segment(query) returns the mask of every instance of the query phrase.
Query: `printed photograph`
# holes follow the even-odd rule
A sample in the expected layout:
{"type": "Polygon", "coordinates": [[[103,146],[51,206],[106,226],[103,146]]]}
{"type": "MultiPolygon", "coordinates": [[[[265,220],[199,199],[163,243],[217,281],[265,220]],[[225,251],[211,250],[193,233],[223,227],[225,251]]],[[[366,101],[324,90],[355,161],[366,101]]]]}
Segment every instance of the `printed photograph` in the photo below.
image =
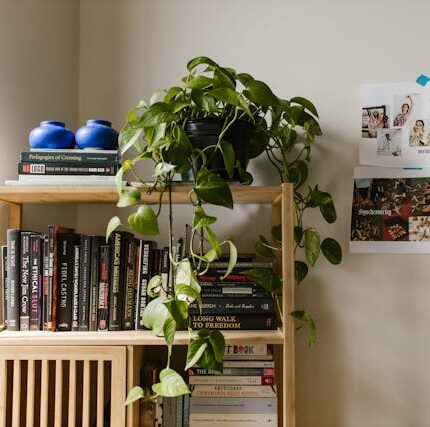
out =
{"type": "Polygon", "coordinates": [[[428,131],[428,122],[422,119],[418,119],[414,121],[416,122],[412,122],[410,126],[409,139],[409,146],[414,147],[426,146],[430,145],[430,134],[428,131]]]}
{"type": "Polygon", "coordinates": [[[367,107],[362,108],[362,138],[377,138],[378,129],[388,128],[388,107],[384,105],[385,106],[367,107]]]}
{"type": "Polygon", "coordinates": [[[422,109],[423,109],[422,98],[422,94],[408,94],[404,95],[395,95],[394,98],[393,127],[403,127],[405,124],[413,122],[414,120],[418,120],[423,114],[422,109]]]}
{"type": "Polygon", "coordinates": [[[430,241],[430,216],[413,216],[409,218],[409,241],[430,241]]]}
{"type": "Polygon", "coordinates": [[[401,156],[402,152],[402,130],[397,128],[395,129],[378,129],[377,150],[377,155],[388,156],[401,156]]]}

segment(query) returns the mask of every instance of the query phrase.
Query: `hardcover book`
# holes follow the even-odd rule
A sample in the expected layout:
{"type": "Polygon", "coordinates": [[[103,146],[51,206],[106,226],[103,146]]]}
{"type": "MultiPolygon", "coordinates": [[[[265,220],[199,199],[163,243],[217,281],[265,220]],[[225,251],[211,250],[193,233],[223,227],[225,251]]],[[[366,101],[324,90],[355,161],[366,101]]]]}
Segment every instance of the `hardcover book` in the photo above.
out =
{"type": "Polygon", "coordinates": [[[21,242],[21,231],[16,229],[7,229],[7,252],[8,256],[7,271],[7,284],[6,288],[7,296],[7,324],[8,330],[17,331],[20,329],[19,305],[20,285],[20,264],[21,242]]]}

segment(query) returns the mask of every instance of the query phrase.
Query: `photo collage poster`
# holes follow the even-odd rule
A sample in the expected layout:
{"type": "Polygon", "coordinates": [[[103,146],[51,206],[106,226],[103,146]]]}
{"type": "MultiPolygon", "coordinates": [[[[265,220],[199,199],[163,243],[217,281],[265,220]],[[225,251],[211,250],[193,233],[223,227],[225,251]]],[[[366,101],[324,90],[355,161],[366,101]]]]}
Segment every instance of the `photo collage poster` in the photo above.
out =
{"type": "Polygon", "coordinates": [[[359,155],[361,165],[389,167],[430,167],[430,87],[424,87],[415,82],[406,83],[376,84],[362,85],[361,94],[361,137],[359,155]]]}
{"type": "Polygon", "coordinates": [[[375,252],[382,253],[430,253],[430,168],[411,170],[396,168],[356,167],[354,175],[354,182],[350,239],[350,252],[355,253],[375,252]]]}

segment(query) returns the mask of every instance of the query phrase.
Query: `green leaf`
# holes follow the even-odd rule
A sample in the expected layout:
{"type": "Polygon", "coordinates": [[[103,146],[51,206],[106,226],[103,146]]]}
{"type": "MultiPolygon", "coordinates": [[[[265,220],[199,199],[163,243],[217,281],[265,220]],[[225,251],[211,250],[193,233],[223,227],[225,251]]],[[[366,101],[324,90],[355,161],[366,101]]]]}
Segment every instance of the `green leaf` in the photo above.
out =
{"type": "Polygon", "coordinates": [[[270,137],[266,132],[259,129],[253,132],[251,138],[249,148],[249,160],[257,157],[264,152],[270,141],[270,137]]]}
{"type": "Polygon", "coordinates": [[[183,91],[184,90],[180,87],[174,86],[176,87],[173,87],[169,88],[163,100],[166,103],[168,103],[177,96],[177,95],[183,91]]]}
{"type": "Polygon", "coordinates": [[[135,120],[131,122],[127,122],[125,126],[121,129],[118,140],[118,143],[122,154],[126,153],[136,143],[143,133],[144,129],[140,121],[135,120]]]}
{"type": "Polygon", "coordinates": [[[252,280],[258,283],[264,289],[271,294],[277,294],[281,288],[282,284],[280,277],[272,271],[268,269],[257,268],[243,271],[242,273],[248,276],[252,280]]]}
{"type": "Polygon", "coordinates": [[[319,256],[320,250],[320,238],[318,232],[313,228],[309,228],[304,231],[304,243],[306,259],[311,266],[314,266],[319,256]]]}
{"type": "Polygon", "coordinates": [[[234,173],[235,155],[234,150],[232,144],[226,141],[222,141],[220,145],[221,145],[221,152],[223,157],[225,168],[229,177],[229,178],[233,179],[234,173]]]}
{"type": "Polygon", "coordinates": [[[125,187],[121,189],[120,197],[117,203],[117,207],[125,207],[134,205],[140,201],[141,194],[139,190],[140,189],[138,189],[134,187],[125,187]]]}
{"type": "Polygon", "coordinates": [[[107,242],[111,234],[117,227],[121,225],[121,221],[119,217],[117,216],[113,217],[112,217],[109,222],[106,229],[106,242],[107,242]]]}
{"type": "Polygon", "coordinates": [[[176,397],[190,393],[188,387],[181,376],[177,372],[170,368],[164,368],[160,373],[160,382],[153,385],[152,390],[158,395],[165,397],[176,397]]]}
{"type": "Polygon", "coordinates": [[[205,261],[209,263],[213,262],[218,259],[219,259],[220,253],[216,249],[212,248],[210,250],[206,252],[203,257],[204,257],[205,261]]]}
{"type": "Polygon", "coordinates": [[[271,234],[274,240],[280,243],[282,242],[282,226],[283,225],[279,224],[273,227],[272,226],[271,234]]]}
{"type": "Polygon", "coordinates": [[[229,186],[226,184],[222,178],[207,169],[203,168],[195,175],[195,185],[194,190],[198,197],[209,203],[227,207],[231,209],[233,208],[233,200],[229,186]]]}
{"type": "Polygon", "coordinates": [[[200,367],[208,369],[212,369],[218,371],[218,372],[222,372],[223,367],[222,366],[222,362],[218,362],[215,355],[214,350],[211,345],[208,345],[208,346],[202,356],[199,360],[197,365],[200,367]]]}
{"type": "Polygon", "coordinates": [[[129,215],[128,219],[128,223],[131,229],[137,233],[142,235],[146,235],[151,236],[159,234],[159,229],[156,215],[151,207],[147,205],[141,205],[138,209],[136,213],[129,215]]]}
{"type": "Polygon", "coordinates": [[[232,89],[228,88],[218,88],[216,89],[210,90],[207,94],[222,102],[236,107],[240,106],[239,94],[232,89]]]}
{"type": "Polygon", "coordinates": [[[199,338],[193,340],[189,343],[188,348],[187,357],[187,361],[186,365],[184,369],[187,370],[191,368],[196,365],[202,356],[208,346],[208,342],[205,339],[199,338]]]}
{"type": "Polygon", "coordinates": [[[204,56],[200,56],[195,58],[194,58],[187,63],[187,69],[190,73],[191,72],[198,66],[204,64],[204,65],[208,65],[214,67],[218,67],[217,63],[208,57],[204,56]]]}
{"type": "Polygon", "coordinates": [[[230,274],[235,266],[237,262],[237,260],[238,252],[236,247],[232,241],[228,240],[222,243],[227,243],[229,246],[229,254],[230,254],[228,267],[225,273],[221,278],[221,280],[222,280],[230,274]]]}
{"type": "Polygon", "coordinates": [[[268,241],[264,236],[260,235],[259,238],[255,244],[255,248],[257,253],[262,256],[268,258],[274,259],[276,256],[273,250],[270,246],[268,241]]]}
{"type": "Polygon", "coordinates": [[[200,90],[212,85],[213,81],[211,78],[204,76],[199,75],[186,81],[186,85],[188,88],[200,90]]]}
{"type": "Polygon", "coordinates": [[[145,128],[149,128],[173,121],[177,120],[177,116],[171,112],[171,107],[169,104],[162,102],[157,102],[150,106],[142,115],[140,120],[141,126],[145,128]]]}
{"type": "Polygon", "coordinates": [[[211,229],[211,228],[207,226],[205,227],[204,227],[206,235],[212,248],[216,253],[218,259],[221,255],[221,250],[220,245],[217,238],[215,234],[211,229]]]}
{"type": "Polygon", "coordinates": [[[308,267],[306,263],[301,261],[295,261],[295,277],[297,284],[300,284],[308,274],[308,267]]]}
{"type": "Polygon", "coordinates": [[[342,258],[342,251],[341,247],[338,242],[334,239],[330,238],[325,238],[321,244],[321,249],[323,253],[329,262],[335,265],[339,264],[341,262],[342,258]]]}
{"type": "Polygon", "coordinates": [[[178,283],[189,285],[191,282],[192,272],[190,263],[188,259],[183,259],[178,264],[176,269],[175,282],[178,283]]]}
{"type": "Polygon", "coordinates": [[[214,72],[213,87],[214,89],[226,87],[234,90],[235,86],[234,81],[228,72],[221,68],[217,68],[214,72]]]}
{"type": "Polygon", "coordinates": [[[165,162],[159,162],[161,163],[157,163],[157,164],[154,171],[154,178],[155,178],[166,175],[174,170],[176,166],[165,162]]]}
{"type": "Polygon", "coordinates": [[[250,74],[244,73],[239,73],[237,76],[239,81],[246,87],[247,86],[253,81],[254,81],[254,79],[250,74]]]}
{"type": "Polygon", "coordinates": [[[308,176],[308,168],[307,164],[303,161],[302,160],[298,160],[290,167],[289,172],[290,181],[295,184],[296,187],[299,187],[307,180],[308,176]]]}
{"type": "Polygon", "coordinates": [[[151,330],[154,335],[160,336],[163,332],[164,325],[167,319],[171,316],[168,309],[164,304],[164,302],[166,299],[165,295],[154,299],[149,302],[144,311],[142,317],[142,323],[147,329],[151,330]]]}
{"type": "Polygon", "coordinates": [[[177,325],[175,321],[172,317],[168,317],[165,322],[163,328],[163,333],[166,343],[167,344],[169,348],[169,353],[171,350],[171,348],[173,344],[176,331],[176,325],[177,325]]]}
{"type": "Polygon", "coordinates": [[[260,105],[264,107],[268,107],[275,106],[279,104],[279,100],[274,94],[267,84],[261,81],[255,80],[250,80],[243,93],[250,101],[256,104],[260,105]]]}
{"type": "Polygon", "coordinates": [[[195,229],[204,227],[209,226],[216,222],[217,218],[212,216],[207,215],[204,210],[200,205],[197,205],[194,212],[193,221],[193,226],[195,229]]]}
{"type": "Polygon", "coordinates": [[[186,327],[188,323],[188,319],[189,315],[188,310],[189,304],[185,301],[175,299],[165,300],[164,305],[166,306],[174,320],[180,328],[182,327],[186,327]]]}
{"type": "Polygon", "coordinates": [[[149,104],[152,105],[157,102],[160,97],[164,92],[165,94],[165,90],[157,90],[159,91],[155,91],[151,96],[149,104]]]}
{"type": "Polygon", "coordinates": [[[144,397],[144,392],[142,388],[138,386],[134,386],[129,392],[126,400],[125,405],[128,405],[133,403],[140,399],[143,399],[144,397]]]}
{"type": "Polygon", "coordinates": [[[212,348],[217,362],[222,363],[224,357],[225,347],[225,340],[223,335],[220,331],[216,330],[211,330],[210,333],[209,338],[209,342],[212,348]]]}
{"type": "Polygon", "coordinates": [[[295,97],[290,100],[291,103],[295,103],[299,104],[304,107],[315,116],[319,118],[318,113],[313,103],[310,101],[302,97],[295,97]]]}
{"type": "Polygon", "coordinates": [[[307,324],[309,332],[308,335],[308,345],[311,346],[315,343],[316,339],[316,327],[314,322],[310,315],[305,311],[303,310],[298,310],[290,313],[292,317],[307,324]]]}
{"type": "Polygon", "coordinates": [[[300,245],[303,237],[303,228],[300,226],[295,226],[294,229],[294,240],[297,245],[300,245]]]}
{"type": "Polygon", "coordinates": [[[123,185],[124,168],[123,170],[122,166],[118,171],[115,176],[115,184],[118,195],[120,196],[122,191],[123,185]]]}
{"type": "Polygon", "coordinates": [[[147,295],[152,298],[157,297],[160,293],[162,289],[162,279],[161,275],[154,275],[150,280],[147,287],[147,295]]]}
{"type": "Polygon", "coordinates": [[[336,221],[337,217],[336,210],[332,199],[330,194],[328,193],[323,193],[327,196],[323,204],[322,202],[319,207],[320,207],[320,211],[325,220],[329,223],[332,223],[336,221]]]}
{"type": "Polygon", "coordinates": [[[192,303],[195,299],[199,304],[200,306],[201,302],[201,298],[200,293],[188,284],[176,284],[175,287],[175,293],[178,299],[181,300],[187,301],[188,303],[192,303]]]}

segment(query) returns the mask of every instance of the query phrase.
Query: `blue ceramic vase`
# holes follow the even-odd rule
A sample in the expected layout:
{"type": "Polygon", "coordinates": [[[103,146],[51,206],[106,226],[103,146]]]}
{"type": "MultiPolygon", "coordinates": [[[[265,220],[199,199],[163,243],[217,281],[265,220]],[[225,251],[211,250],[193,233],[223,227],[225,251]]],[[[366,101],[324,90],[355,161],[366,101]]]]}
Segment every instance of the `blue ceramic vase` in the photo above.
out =
{"type": "Polygon", "coordinates": [[[83,149],[87,148],[98,149],[113,150],[118,148],[118,132],[111,127],[111,122],[104,120],[94,119],[87,121],[85,126],[81,127],[76,133],[76,143],[79,148],[83,149]]]}
{"type": "Polygon", "coordinates": [[[75,144],[75,136],[73,132],[65,127],[65,123],[57,121],[42,121],[39,127],[34,128],[29,135],[29,143],[32,148],[37,149],[47,148],[48,149],[66,149],[73,148],[75,144]]]}

